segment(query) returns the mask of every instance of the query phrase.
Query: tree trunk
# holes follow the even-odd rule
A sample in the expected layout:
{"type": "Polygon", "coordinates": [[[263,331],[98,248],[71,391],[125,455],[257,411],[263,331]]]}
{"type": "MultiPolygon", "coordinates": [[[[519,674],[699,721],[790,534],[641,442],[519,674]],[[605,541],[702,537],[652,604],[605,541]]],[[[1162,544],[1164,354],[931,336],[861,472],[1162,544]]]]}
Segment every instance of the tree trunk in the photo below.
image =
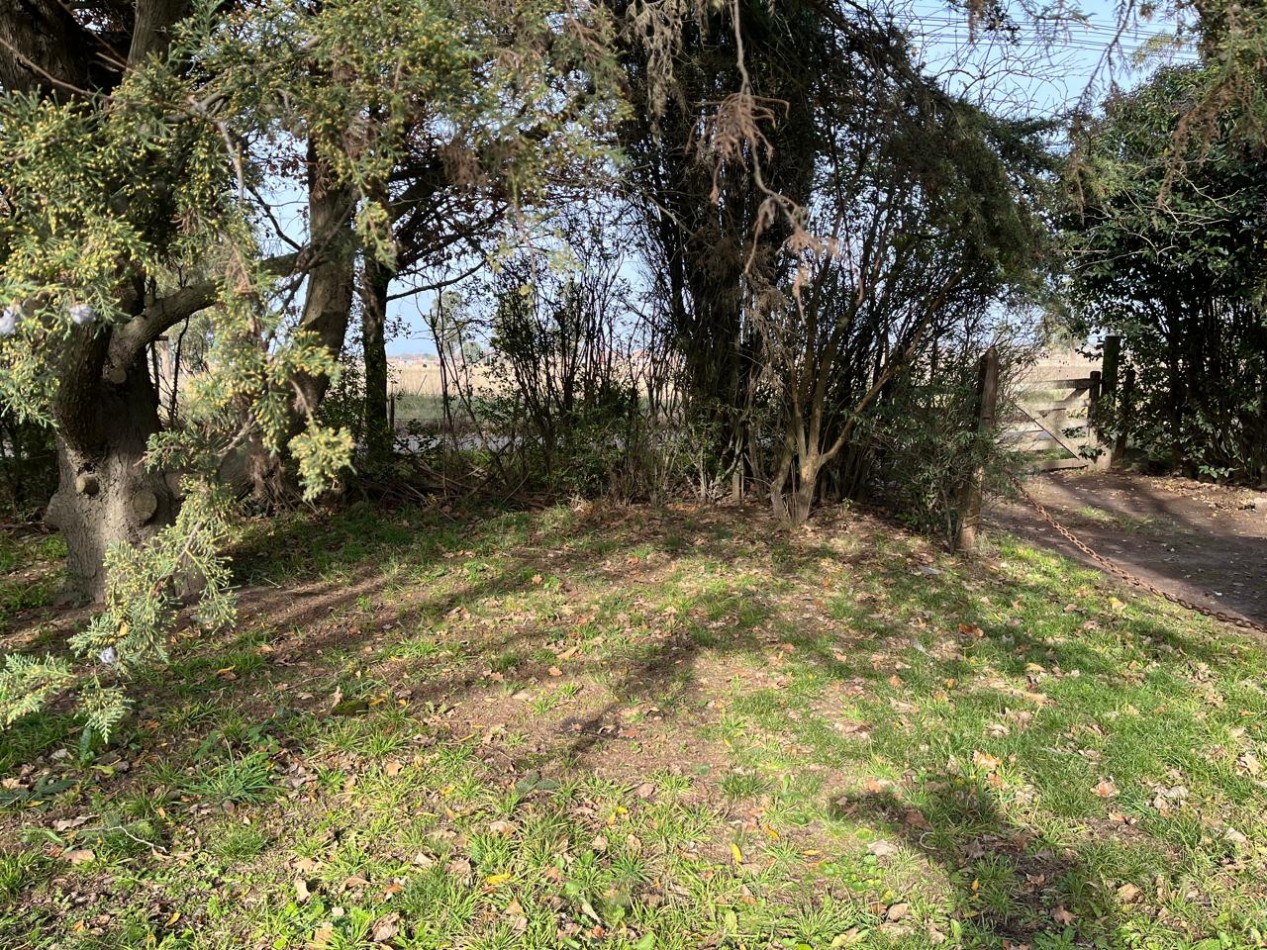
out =
{"type": "Polygon", "coordinates": [[[818,467],[814,466],[803,466],[800,479],[788,505],[789,521],[793,527],[798,527],[807,521],[811,513],[816,492],[817,483],[818,467]]]}
{"type": "Polygon", "coordinates": [[[105,593],[106,575],[103,558],[111,545],[140,545],[173,520],[180,502],[164,474],[147,471],[144,461],[148,438],[159,429],[157,398],[142,356],[127,374],[101,380],[91,405],[62,405],[62,414],[77,408],[91,416],[68,421],[57,433],[59,486],[47,509],[47,521],[62,532],[69,550],[67,583],[64,595],[67,599],[101,601],[105,593]],[[84,430],[94,433],[87,441],[74,436],[84,430]]]}
{"type": "Polygon", "coordinates": [[[392,269],[370,256],[366,261],[363,279],[362,337],[365,379],[364,412],[365,444],[370,467],[382,466],[390,460],[394,438],[388,415],[388,368],[385,344],[386,313],[388,290],[392,276],[392,269]]]}

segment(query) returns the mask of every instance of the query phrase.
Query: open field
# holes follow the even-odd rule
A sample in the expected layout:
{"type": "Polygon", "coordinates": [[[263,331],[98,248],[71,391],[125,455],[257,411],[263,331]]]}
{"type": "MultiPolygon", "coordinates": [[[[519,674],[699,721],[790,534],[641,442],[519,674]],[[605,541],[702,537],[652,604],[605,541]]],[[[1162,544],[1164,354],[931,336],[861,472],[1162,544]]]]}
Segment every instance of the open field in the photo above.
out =
{"type": "MultiPolygon", "coordinates": [[[[112,749],[81,751],[72,721],[56,711],[26,720],[0,742],[0,946],[7,948],[637,948],[1030,947],[1228,948],[1262,946],[1267,925],[1267,800],[1260,763],[1267,749],[1267,648],[1004,535],[973,560],[957,560],[864,515],[829,514],[800,535],[782,535],[754,509],[620,508],[450,515],[358,508],[342,514],[255,525],[241,543],[242,621],[227,635],[182,634],[169,667],[134,684],[137,713],[112,749]]],[[[38,540],[0,560],[0,633],[29,650],[53,643],[83,616],[43,608],[55,570],[28,563],[57,553],[38,540]]]]}

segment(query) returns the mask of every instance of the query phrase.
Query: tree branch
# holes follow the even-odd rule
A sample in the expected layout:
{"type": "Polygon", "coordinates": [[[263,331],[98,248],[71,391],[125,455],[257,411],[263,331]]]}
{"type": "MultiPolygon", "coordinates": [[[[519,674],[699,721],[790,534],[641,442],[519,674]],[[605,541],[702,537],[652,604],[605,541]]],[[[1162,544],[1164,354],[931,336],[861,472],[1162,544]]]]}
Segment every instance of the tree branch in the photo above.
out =
{"type": "MultiPolygon", "coordinates": [[[[218,280],[207,280],[177,290],[152,304],[135,317],[118,327],[112,337],[110,348],[110,362],[117,367],[128,367],[145,348],[170,328],[214,304],[220,298],[221,284],[218,280]]],[[[263,261],[265,272],[282,277],[293,269],[298,259],[298,254],[285,254],[263,261]]]]}

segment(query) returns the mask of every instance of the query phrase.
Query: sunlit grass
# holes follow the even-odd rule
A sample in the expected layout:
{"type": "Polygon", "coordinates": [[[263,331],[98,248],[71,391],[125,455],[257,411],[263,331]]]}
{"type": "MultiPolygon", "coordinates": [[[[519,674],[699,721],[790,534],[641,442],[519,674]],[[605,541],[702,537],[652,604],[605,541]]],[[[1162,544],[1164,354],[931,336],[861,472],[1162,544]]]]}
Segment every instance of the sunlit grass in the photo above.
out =
{"type": "Polygon", "coordinates": [[[480,514],[460,523],[418,510],[382,515],[366,506],[318,521],[295,517],[248,531],[237,563],[240,579],[266,593],[298,591],[256,611],[248,588],[242,630],[178,642],[170,667],[135,683],[136,712],[114,747],[81,757],[74,721],[53,711],[18,724],[0,746],[0,945],[19,947],[745,947],[1252,947],[1260,944],[1267,897],[1263,775],[1267,655],[1256,643],[1006,537],[993,538],[981,558],[957,561],[912,538],[861,518],[841,532],[783,536],[752,512],[601,509],[480,514]]]}

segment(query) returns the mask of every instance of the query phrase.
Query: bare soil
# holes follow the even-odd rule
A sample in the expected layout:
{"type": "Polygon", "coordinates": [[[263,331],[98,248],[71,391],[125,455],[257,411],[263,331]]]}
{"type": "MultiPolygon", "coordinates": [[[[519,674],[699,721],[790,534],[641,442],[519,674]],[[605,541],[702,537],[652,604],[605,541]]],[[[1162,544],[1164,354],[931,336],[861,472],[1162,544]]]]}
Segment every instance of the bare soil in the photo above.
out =
{"type": "MultiPolygon", "coordinates": [[[[1267,492],[1205,483],[1177,477],[1158,477],[1126,472],[1055,472],[1028,478],[1027,488],[1053,516],[1104,557],[1163,590],[1199,604],[1267,624],[1267,492]]],[[[1091,560],[1053,531],[1024,500],[999,500],[989,513],[996,526],[1018,533],[1033,542],[1095,566],[1091,560]]]]}

